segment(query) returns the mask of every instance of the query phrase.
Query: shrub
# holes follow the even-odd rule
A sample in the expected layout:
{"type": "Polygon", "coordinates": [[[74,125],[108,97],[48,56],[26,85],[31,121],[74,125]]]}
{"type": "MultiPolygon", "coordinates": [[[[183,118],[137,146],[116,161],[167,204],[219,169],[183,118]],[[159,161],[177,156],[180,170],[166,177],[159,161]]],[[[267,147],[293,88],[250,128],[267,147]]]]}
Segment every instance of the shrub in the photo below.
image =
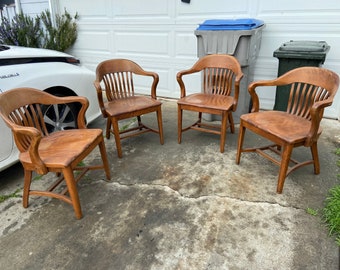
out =
{"type": "Polygon", "coordinates": [[[77,36],[77,26],[75,21],[78,17],[77,13],[73,19],[70,14],[65,10],[65,13],[62,15],[56,15],[55,22],[55,26],[53,26],[51,15],[49,11],[46,11],[41,14],[41,22],[44,24],[43,37],[44,42],[43,47],[49,49],[61,51],[65,51],[66,50],[73,45],[76,40],[77,36]]]}
{"type": "Polygon", "coordinates": [[[39,47],[40,45],[41,30],[40,27],[40,19],[38,16],[34,18],[27,15],[22,14],[18,14],[13,17],[11,21],[6,18],[3,18],[0,28],[0,43],[9,45],[13,45],[29,47],[39,47]]]}
{"type": "Polygon", "coordinates": [[[78,17],[77,13],[73,18],[65,9],[65,13],[61,15],[56,15],[53,21],[50,11],[45,11],[34,18],[24,14],[17,14],[10,20],[3,18],[0,27],[0,43],[10,45],[51,49],[60,51],[64,51],[73,45],[77,37],[77,29],[76,20],[78,17]]]}

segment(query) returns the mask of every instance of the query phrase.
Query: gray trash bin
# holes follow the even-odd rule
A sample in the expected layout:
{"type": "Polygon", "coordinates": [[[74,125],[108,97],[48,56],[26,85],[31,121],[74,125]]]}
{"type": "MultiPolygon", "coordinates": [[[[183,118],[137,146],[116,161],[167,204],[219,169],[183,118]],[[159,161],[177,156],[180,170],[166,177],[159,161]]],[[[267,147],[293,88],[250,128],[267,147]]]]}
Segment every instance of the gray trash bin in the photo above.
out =
{"type": "MultiPolygon", "coordinates": [[[[233,113],[235,123],[239,123],[239,119],[242,114],[249,112],[250,102],[250,96],[247,90],[249,83],[253,81],[254,69],[254,64],[259,53],[262,35],[262,31],[265,26],[264,22],[260,20],[249,18],[245,19],[227,20],[207,20],[198,27],[195,32],[197,39],[197,54],[199,58],[209,54],[228,54],[237,58],[241,66],[244,76],[241,81],[240,87],[240,91],[237,110],[233,113]]],[[[220,117],[205,114],[204,118],[209,121],[216,120],[220,120],[220,117]]]]}
{"type": "MultiPolygon", "coordinates": [[[[291,40],[291,41],[283,43],[278,49],[274,51],[273,56],[279,59],[278,76],[282,75],[288,71],[299,67],[306,66],[313,66],[318,67],[322,65],[326,59],[326,55],[331,47],[324,41],[308,41],[304,40],[296,41],[291,40]]],[[[289,86],[278,86],[276,92],[274,110],[286,111],[290,92],[289,86]]]]}

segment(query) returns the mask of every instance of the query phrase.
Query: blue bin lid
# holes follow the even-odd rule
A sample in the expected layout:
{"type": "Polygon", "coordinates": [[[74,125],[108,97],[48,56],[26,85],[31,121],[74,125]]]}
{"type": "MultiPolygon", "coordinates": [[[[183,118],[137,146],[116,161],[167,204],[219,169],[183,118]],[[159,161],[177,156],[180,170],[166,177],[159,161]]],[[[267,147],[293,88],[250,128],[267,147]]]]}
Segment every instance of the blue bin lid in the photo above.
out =
{"type": "Polygon", "coordinates": [[[261,20],[250,18],[246,18],[244,19],[231,19],[217,20],[213,19],[211,20],[207,20],[200,24],[197,30],[208,30],[212,31],[231,30],[248,30],[260,27],[265,23],[261,20]]]}

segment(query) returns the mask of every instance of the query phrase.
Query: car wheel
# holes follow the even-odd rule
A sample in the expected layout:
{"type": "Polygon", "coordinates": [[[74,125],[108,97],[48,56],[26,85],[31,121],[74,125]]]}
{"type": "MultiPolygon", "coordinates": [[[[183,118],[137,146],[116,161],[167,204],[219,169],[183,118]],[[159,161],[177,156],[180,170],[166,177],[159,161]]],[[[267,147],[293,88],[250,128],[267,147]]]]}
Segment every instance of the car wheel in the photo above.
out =
{"type": "Polygon", "coordinates": [[[77,128],[77,119],[78,111],[79,111],[76,105],[74,104],[56,104],[52,105],[44,106],[43,105],[42,110],[44,117],[45,124],[48,131],[50,133],[57,131],[58,131],[77,128]]]}

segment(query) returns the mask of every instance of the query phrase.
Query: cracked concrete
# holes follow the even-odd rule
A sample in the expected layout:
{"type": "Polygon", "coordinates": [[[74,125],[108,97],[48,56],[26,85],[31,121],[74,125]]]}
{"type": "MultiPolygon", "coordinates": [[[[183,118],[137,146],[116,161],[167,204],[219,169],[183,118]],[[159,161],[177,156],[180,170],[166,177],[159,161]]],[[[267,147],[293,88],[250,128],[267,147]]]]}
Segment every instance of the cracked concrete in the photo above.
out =
{"type": "MultiPolygon", "coordinates": [[[[71,206],[55,199],[31,197],[29,208],[23,209],[20,198],[11,198],[0,204],[0,264],[2,269],[299,269],[339,269],[339,250],[333,238],[328,236],[328,232],[321,220],[320,212],[329,188],[338,183],[336,176],[339,170],[336,164],[338,158],[333,152],[339,145],[340,125],[338,121],[325,119],[322,124],[325,130],[319,141],[321,175],[314,175],[312,167],[308,166],[295,171],[286,179],[283,194],[276,194],[278,168],[255,154],[242,154],[240,166],[235,164],[237,134],[228,133],[225,153],[219,153],[219,136],[192,131],[184,132],[181,145],[177,143],[177,110],[175,101],[163,100],[163,120],[165,135],[165,144],[161,146],[157,135],[151,133],[123,141],[123,159],[117,159],[113,138],[105,140],[111,164],[112,178],[110,182],[104,181],[103,171],[91,172],[79,184],[79,191],[84,217],[80,220],[76,220],[71,206]],[[319,211],[318,216],[312,216],[305,211],[308,207],[319,211]]],[[[9,194],[22,187],[22,167],[18,164],[0,174],[0,194],[9,194]]],[[[309,155],[309,150],[301,148],[294,152],[297,158],[309,155]]],[[[51,176],[49,175],[34,181],[34,185],[44,186],[51,176]]],[[[251,144],[259,138],[247,133],[246,142],[251,144]]],[[[98,161],[98,152],[94,152],[85,162],[98,161]]],[[[99,118],[92,126],[105,128],[105,122],[99,118]]],[[[153,124],[156,116],[150,115],[145,119],[153,124]]],[[[188,121],[193,116],[187,113],[183,120],[188,121]]]]}

